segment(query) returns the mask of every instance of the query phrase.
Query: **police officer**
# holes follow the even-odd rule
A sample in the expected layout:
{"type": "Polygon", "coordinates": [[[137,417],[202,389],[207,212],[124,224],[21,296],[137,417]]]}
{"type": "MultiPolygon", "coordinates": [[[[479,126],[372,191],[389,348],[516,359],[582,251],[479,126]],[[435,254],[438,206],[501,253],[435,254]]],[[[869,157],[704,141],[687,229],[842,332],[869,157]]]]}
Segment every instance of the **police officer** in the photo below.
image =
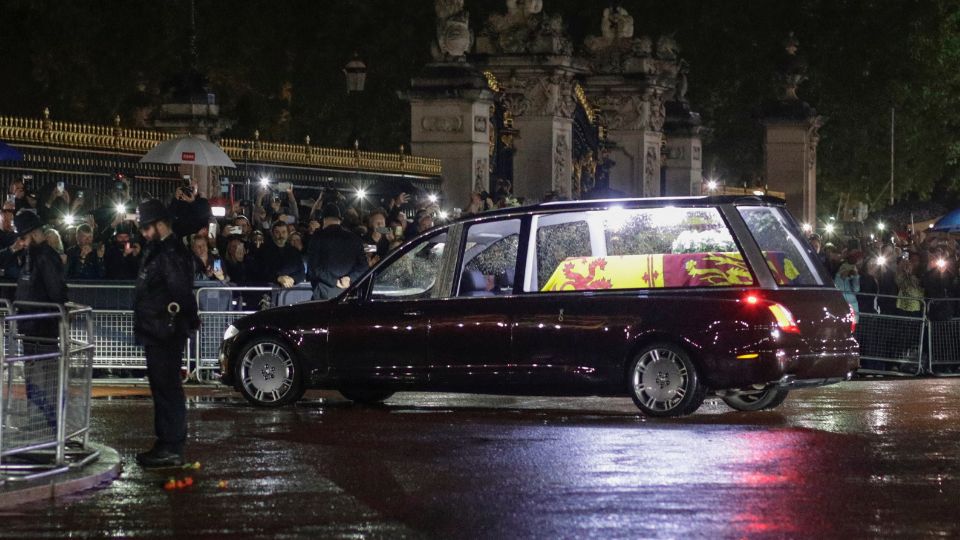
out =
{"type": "Polygon", "coordinates": [[[138,209],[142,237],[148,242],[141,264],[134,295],[134,331],[136,340],[145,347],[148,377],[154,402],[154,424],[157,440],[151,450],[137,455],[137,461],[144,468],[172,467],[182,465],[187,430],[185,397],[181,377],[182,357],[188,335],[199,327],[198,309],[193,293],[193,275],[191,255],[173,233],[170,213],[161,202],[155,199],[142,202],[138,209]]]}
{"type": "MultiPolygon", "coordinates": [[[[13,218],[18,237],[15,249],[19,254],[20,270],[15,297],[17,302],[34,302],[64,304],[67,300],[67,294],[63,264],[57,252],[47,244],[40,217],[32,210],[22,210],[13,218]]],[[[56,428],[57,408],[56,390],[58,358],[52,358],[26,362],[24,368],[27,395],[30,402],[39,409],[44,416],[49,427],[56,428]]],[[[26,356],[60,352],[56,341],[60,336],[59,320],[54,318],[19,321],[17,331],[22,337],[23,351],[26,356]]],[[[50,310],[23,308],[20,313],[50,310]]]]}
{"type": "Polygon", "coordinates": [[[329,299],[337,297],[355,281],[367,271],[368,265],[361,238],[341,226],[342,217],[339,207],[333,203],[327,203],[322,210],[323,228],[312,236],[308,250],[308,266],[309,278],[314,288],[314,299],[329,299]]]}

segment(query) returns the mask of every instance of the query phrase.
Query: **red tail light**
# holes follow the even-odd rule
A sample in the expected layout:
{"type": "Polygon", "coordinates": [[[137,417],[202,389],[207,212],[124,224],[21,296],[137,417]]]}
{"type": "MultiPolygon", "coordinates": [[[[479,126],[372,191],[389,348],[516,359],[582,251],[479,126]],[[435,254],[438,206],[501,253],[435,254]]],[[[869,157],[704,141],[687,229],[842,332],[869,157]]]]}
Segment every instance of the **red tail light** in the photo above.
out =
{"type": "Polygon", "coordinates": [[[856,329],[857,323],[857,314],[853,307],[849,305],[849,312],[851,327],[851,334],[854,334],[856,329]]]}
{"type": "Polygon", "coordinates": [[[800,330],[791,312],[784,306],[778,303],[773,303],[767,307],[773,315],[780,330],[785,333],[800,334],[800,330]]]}
{"type": "Polygon", "coordinates": [[[800,329],[793,315],[788,308],[779,303],[763,301],[758,295],[753,294],[749,294],[740,300],[748,305],[757,305],[762,303],[767,304],[768,309],[774,317],[779,330],[785,333],[796,334],[801,334],[800,329]]]}

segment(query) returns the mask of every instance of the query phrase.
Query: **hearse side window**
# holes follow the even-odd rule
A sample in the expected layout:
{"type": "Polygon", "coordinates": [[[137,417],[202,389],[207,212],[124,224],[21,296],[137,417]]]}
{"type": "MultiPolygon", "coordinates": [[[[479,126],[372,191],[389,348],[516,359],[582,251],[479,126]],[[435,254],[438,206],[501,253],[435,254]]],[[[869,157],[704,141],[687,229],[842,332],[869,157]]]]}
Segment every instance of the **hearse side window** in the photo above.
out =
{"type": "Polygon", "coordinates": [[[437,282],[447,235],[443,233],[431,237],[422,241],[378,272],[374,278],[370,300],[408,300],[429,297],[432,289],[437,282]]]}
{"type": "Polygon", "coordinates": [[[736,287],[753,285],[755,280],[739,248],[718,210],[714,208],[679,208],[675,207],[628,209],[614,207],[606,210],[585,212],[585,220],[578,223],[576,228],[563,231],[570,237],[549,243],[542,243],[544,229],[537,225],[538,292],[550,292],[590,290],[715,287],[736,287]]]}
{"type": "Polygon", "coordinates": [[[457,296],[464,297],[473,297],[513,294],[521,222],[517,219],[508,220],[484,223],[469,226],[466,233],[467,238],[462,260],[463,260],[457,296]]]}
{"type": "Polygon", "coordinates": [[[571,257],[587,257],[591,255],[590,229],[586,221],[581,220],[562,223],[541,225],[537,227],[536,234],[537,276],[538,290],[542,290],[560,263],[571,257]]]}
{"type": "Polygon", "coordinates": [[[738,207],[739,211],[757,243],[764,254],[771,272],[778,285],[787,286],[821,286],[825,283],[821,278],[822,274],[815,270],[821,264],[812,257],[806,243],[801,240],[800,233],[783,208],[757,206],[759,207],[738,207]]]}

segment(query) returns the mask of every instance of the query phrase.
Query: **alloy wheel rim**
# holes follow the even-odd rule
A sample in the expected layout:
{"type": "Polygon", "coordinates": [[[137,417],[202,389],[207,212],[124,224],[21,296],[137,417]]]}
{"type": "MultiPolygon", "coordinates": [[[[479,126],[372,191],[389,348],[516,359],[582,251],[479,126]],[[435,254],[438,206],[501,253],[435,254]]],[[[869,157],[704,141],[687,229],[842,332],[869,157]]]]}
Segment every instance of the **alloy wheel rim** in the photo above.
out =
{"type": "Polygon", "coordinates": [[[293,387],[294,369],[294,363],[289,353],[280,345],[273,343],[260,343],[248,350],[241,363],[241,381],[246,392],[256,400],[266,403],[278,401],[288,394],[293,387]]]}
{"type": "Polygon", "coordinates": [[[687,394],[687,387],[690,375],[680,356],[674,352],[666,349],[652,349],[644,354],[636,364],[632,377],[632,381],[635,394],[640,401],[650,410],[668,411],[676,408],[687,394]]]}

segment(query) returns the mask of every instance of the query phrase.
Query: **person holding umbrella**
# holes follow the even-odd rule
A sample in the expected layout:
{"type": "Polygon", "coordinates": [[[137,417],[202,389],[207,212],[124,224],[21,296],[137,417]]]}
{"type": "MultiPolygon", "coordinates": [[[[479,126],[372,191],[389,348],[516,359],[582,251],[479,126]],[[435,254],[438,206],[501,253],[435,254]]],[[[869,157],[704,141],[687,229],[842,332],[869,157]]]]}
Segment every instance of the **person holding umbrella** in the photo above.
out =
{"type": "Polygon", "coordinates": [[[171,217],[166,207],[157,199],[142,202],[138,209],[141,231],[148,244],[142,259],[134,294],[134,331],[136,339],[145,348],[148,377],[154,404],[154,426],[157,439],[152,449],[137,455],[137,461],[143,468],[162,468],[182,465],[187,430],[185,397],[180,373],[183,353],[188,335],[199,328],[198,308],[193,292],[193,275],[191,255],[172,231],[171,217]]]}

